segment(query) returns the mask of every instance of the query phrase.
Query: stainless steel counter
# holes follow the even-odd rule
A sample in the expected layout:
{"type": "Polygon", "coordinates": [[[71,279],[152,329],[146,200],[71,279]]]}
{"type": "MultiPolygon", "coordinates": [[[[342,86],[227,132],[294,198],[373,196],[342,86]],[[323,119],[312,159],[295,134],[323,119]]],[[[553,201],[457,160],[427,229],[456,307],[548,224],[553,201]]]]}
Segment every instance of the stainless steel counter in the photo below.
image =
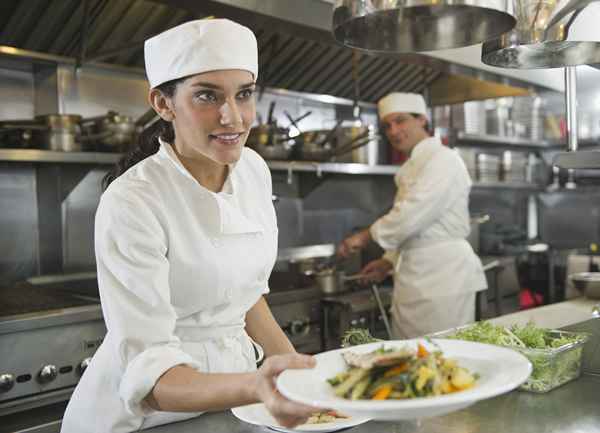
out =
{"type": "MultiPolygon", "coordinates": [[[[478,403],[469,408],[446,415],[422,420],[391,423],[377,422],[370,422],[345,431],[356,433],[471,433],[479,432],[526,433],[555,433],[575,432],[600,433],[600,376],[585,375],[580,378],[546,394],[539,394],[517,391],[478,403]]],[[[272,431],[266,428],[250,425],[238,420],[228,411],[202,415],[189,421],[157,427],[146,431],[153,433],[194,433],[201,432],[224,433],[259,432],[272,431]]]]}

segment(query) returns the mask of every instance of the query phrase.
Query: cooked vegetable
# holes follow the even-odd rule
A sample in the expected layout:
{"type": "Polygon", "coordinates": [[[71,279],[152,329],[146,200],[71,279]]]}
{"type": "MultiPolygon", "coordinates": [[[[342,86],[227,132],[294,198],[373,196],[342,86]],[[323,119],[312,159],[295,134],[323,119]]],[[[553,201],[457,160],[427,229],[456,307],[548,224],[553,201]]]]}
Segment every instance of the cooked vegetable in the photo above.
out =
{"type": "Polygon", "coordinates": [[[382,341],[382,340],[375,338],[371,335],[369,330],[364,328],[350,328],[344,335],[342,338],[342,347],[346,347],[382,341]]]}
{"type": "Polygon", "coordinates": [[[321,424],[325,423],[334,422],[338,419],[345,419],[350,418],[337,412],[332,410],[327,411],[318,412],[311,415],[305,424],[321,424]]]}
{"type": "Polygon", "coordinates": [[[433,396],[464,390],[471,387],[475,384],[477,377],[458,365],[456,361],[444,358],[441,351],[428,351],[423,345],[418,345],[417,352],[407,347],[396,349],[386,349],[382,347],[370,353],[359,354],[351,352],[344,352],[343,357],[350,369],[328,380],[337,396],[354,400],[361,399],[383,400],[433,396]]]}

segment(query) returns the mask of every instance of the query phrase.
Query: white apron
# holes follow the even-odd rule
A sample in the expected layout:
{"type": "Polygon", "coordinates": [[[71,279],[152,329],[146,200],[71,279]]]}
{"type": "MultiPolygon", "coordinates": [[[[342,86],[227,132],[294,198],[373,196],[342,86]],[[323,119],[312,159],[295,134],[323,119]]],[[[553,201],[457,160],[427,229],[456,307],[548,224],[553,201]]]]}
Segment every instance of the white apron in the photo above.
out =
{"type": "Polygon", "coordinates": [[[432,137],[422,141],[413,150],[411,157],[400,169],[395,179],[398,188],[393,207],[388,213],[375,222],[371,228],[372,237],[387,251],[384,257],[394,263],[394,290],[391,308],[394,338],[411,338],[472,322],[475,314],[475,293],[486,288],[487,284],[481,263],[466,240],[470,230],[468,206],[468,199],[471,183],[468,173],[460,157],[453,151],[441,145],[437,138],[432,137]]]}
{"type": "Polygon", "coordinates": [[[144,399],[162,374],[174,366],[184,364],[206,373],[244,372],[256,369],[255,347],[245,330],[245,314],[268,290],[268,277],[276,259],[277,241],[276,219],[271,199],[270,173],[264,161],[252,150],[244,149],[241,158],[231,169],[222,193],[213,193],[200,186],[181,164],[169,144],[163,143],[158,153],[137,164],[112,183],[103,195],[96,215],[95,242],[99,286],[104,318],[108,333],[78,385],[70,401],[63,420],[61,433],[126,433],[192,417],[199,413],[156,412],[146,405],[144,399]]]}

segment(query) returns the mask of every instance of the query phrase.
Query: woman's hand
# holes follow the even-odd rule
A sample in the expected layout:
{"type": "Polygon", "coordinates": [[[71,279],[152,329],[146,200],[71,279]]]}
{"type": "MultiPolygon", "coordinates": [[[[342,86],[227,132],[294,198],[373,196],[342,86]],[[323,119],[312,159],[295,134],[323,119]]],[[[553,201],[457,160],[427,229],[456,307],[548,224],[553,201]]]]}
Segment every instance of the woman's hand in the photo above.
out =
{"type": "Polygon", "coordinates": [[[340,256],[344,258],[355,252],[359,251],[365,247],[371,239],[370,233],[368,229],[365,229],[353,235],[348,237],[342,241],[338,248],[337,253],[340,256]]]}
{"type": "Polygon", "coordinates": [[[256,396],[258,400],[263,402],[270,413],[282,426],[289,428],[294,427],[305,422],[311,414],[321,409],[309,406],[290,401],[280,394],[276,388],[275,382],[278,375],[283,371],[287,369],[297,369],[312,368],[316,365],[313,357],[307,355],[295,354],[285,354],[283,355],[275,355],[267,358],[257,372],[256,396]]]}
{"type": "Polygon", "coordinates": [[[372,283],[370,282],[378,283],[382,281],[389,275],[393,268],[393,264],[389,261],[385,259],[381,258],[370,262],[362,269],[360,273],[363,277],[361,280],[362,283],[372,283]]]}

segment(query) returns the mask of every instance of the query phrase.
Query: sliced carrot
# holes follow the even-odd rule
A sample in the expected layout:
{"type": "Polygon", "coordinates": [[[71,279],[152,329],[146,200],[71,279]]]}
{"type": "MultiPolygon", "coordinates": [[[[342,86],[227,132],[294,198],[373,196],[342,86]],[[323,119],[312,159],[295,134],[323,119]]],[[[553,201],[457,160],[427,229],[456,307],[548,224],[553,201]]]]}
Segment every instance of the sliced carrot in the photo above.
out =
{"type": "Polygon", "coordinates": [[[386,378],[390,377],[395,376],[405,371],[409,368],[409,364],[407,363],[403,363],[399,365],[388,370],[384,373],[384,377],[386,378]]]}
{"type": "Polygon", "coordinates": [[[429,353],[422,344],[418,343],[417,357],[422,358],[426,357],[430,354],[429,353]]]}
{"type": "Polygon", "coordinates": [[[372,400],[385,400],[390,394],[392,390],[392,386],[390,385],[385,385],[380,388],[379,388],[375,394],[372,398],[372,400]]]}

